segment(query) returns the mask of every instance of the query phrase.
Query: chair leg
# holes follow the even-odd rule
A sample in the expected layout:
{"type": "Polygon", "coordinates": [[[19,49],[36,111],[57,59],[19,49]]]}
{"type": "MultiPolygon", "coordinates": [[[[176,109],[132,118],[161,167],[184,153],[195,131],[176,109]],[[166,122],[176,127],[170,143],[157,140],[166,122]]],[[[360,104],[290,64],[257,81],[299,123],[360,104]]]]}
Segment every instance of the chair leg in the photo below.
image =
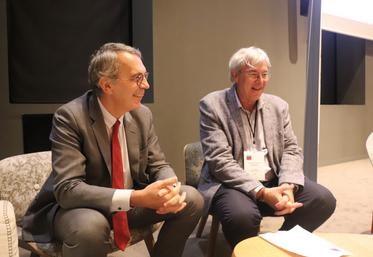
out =
{"type": "Polygon", "coordinates": [[[214,257],[215,246],[216,244],[217,235],[219,228],[219,220],[217,216],[216,215],[212,215],[212,222],[209,236],[208,241],[207,257],[214,257]]]}
{"type": "Polygon", "coordinates": [[[36,243],[34,242],[26,242],[22,240],[18,240],[18,245],[19,247],[29,251],[31,252],[30,255],[30,257],[52,257],[40,249],[38,247],[36,243]]]}
{"type": "Polygon", "coordinates": [[[148,251],[150,256],[151,256],[152,251],[154,246],[155,241],[154,240],[153,234],[152,233],[148,234],[147,236],[145,236],[144,240],[148,251]]]}
{"type": "Polygon", "coordinates": [[[209,214],[205,214],[207,215],[202,216],[200,221],[198,227],[196,235],[197,238],[201,238],[201,236],[203,231],[208,218],[209,214]]]}
{"type": "Polygon", "coordinates": [[[373,234],[373,211],[372,213],[372,219],[371,230],[371,234],[373,234]]]}

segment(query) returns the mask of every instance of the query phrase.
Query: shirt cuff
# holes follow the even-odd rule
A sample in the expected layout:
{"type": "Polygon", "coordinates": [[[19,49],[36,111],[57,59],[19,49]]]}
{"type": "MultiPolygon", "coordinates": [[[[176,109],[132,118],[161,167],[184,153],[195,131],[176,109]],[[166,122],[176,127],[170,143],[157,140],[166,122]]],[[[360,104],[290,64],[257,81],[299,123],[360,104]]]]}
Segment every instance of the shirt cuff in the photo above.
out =
{"type": "Polygon", "coordinates": [[[257,199],[257,197],[256,197],[258,192],[263,188],[265,187],[262,185],[260,185],[258,186],[251,191],[254,197],[254,199],[257,199]]]}
{"type": "Polygon", "coordinates": [[[129,189],[116,189],[113,195],[111,208],[111,212],[126,211],[130,210],[131,209],[130,205],[130,201],[131,193],[135,190],[129,189]]]}

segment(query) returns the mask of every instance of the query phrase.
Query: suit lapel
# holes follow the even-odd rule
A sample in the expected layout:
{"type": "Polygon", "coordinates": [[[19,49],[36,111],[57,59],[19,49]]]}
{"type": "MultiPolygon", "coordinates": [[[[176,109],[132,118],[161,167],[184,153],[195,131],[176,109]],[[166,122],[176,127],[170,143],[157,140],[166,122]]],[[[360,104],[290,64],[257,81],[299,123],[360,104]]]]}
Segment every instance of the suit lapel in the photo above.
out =
{"type": "Polygon", "coordinates": [[[91,95],[89,99],[89,114],[92,120],[92,126],[91,124],[98,145],[101,153],[105,161],[107,167],[110,173],[112,169],[111,164],[111,153],[110,144],[102,113],[98,103],[97,97],[95,95],[91,95]]]}
{"type": "Polygon", "coordinates": [[[139,151],[140,147],[139,145],[137,133],[138,133],[138,128],[132,117],[130,113],[126,113],[124,117],[124,125],[126,137],[128,154],[129,161],[132,178],[135,180],[135,177],[137,177],[137,172],[139,168],[139,163],[140,155],[139,151]]]}
{"type": "Polygon", "coordinates": [[[248,148],[247,138],[246,136],[240,112],[240,110],[237,103],[235,89],[236,91],[236,88],[234,84],[229,90],[227,93],[227,104],[230,110],[233,119],[233,123],[236,124],[242,144],[243,144],[243,150],[249,149],[248,148]]]}
{"type": "Polygon", "coordinates": [[[266,103],[265,98],[265,97],[264,93],[260,99],[260,101],[262,101],[261,115],[264,133],[264,139],[268,153],[268,160],[271,165],[269,166],[273,167],[273,151],[274,133],[276,129],[276,125],[273,122],[274,120],[272,116],[272,113],[269,106],[266,103]]]}

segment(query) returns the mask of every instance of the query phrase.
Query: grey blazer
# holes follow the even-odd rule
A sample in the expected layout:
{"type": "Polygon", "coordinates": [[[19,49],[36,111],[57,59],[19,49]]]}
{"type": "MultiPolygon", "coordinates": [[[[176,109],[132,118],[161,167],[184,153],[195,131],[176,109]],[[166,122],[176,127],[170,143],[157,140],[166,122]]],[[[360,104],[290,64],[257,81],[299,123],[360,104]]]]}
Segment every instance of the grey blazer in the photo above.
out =
{"type": "MultiPolygon", "coordinates": [[[[102,114],[96,95],[89,90],[86,94],[60,107],[54,114],[53,125],[50,137],[52,144],[52,159],[53,171],[30,206],[23,220],[23,238],[28,241],[49,242],[53,239],[53,218],[58,208],[77,208],[82,207],[95,209],[110,217],[110,208],[114,191],[111,187],[111,155],[110,144],[102,114]]],[[[143,188],[152,182],[161,179],[175,176],[174,172],[166,161],[154,130],[151,111],[146,107],[142,105],[140,108],[125,114],[123,123],[126,135],[131,174],[136,189],[143,188]]]]}
{"type": "MultiPolygon", "coordinates": [[[[223,184],[228,187],[236,189],[246,194],[250,197],[254,196],[252,189],[262,184],[243,169],[243,151],[247,149],[243,125],[235,95],[236,85],[220,91],[213,92],[204,97],[200,102],[200,136],[205,159],[198,188],[205,199],[205,213],[209,210],[212,198],[220,186],[223,184]]],[[[258,110],[263,122],[264,136],[265,143],[268,150],[268,160],[270,166],[278,178],[280,184],[286,182],[304,186],[303,164],[303,157],[301,149],[298,146],[296,138],[292,129],[287,103],[279,97],[267,94],[263,94],[259,100],[263,108],[258,110]]]]}

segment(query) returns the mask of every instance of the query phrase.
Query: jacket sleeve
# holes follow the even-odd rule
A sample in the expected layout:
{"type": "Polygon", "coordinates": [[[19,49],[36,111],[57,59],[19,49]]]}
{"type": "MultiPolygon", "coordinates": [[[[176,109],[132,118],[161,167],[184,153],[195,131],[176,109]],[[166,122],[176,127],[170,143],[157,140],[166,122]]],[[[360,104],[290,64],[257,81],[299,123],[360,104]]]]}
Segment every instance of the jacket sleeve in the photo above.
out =
{"type": "Polygon", "coordinates": [[[297,140],[292,128],[288,104],[286,103],[282,111],[283,137],[283,150],[281,158],[281,162],[279,172],[279,184],[286,183],[292,183],[303,186],[304,185],[303,162],[303,155],[301,149],[298,145],[297,140]]]}

